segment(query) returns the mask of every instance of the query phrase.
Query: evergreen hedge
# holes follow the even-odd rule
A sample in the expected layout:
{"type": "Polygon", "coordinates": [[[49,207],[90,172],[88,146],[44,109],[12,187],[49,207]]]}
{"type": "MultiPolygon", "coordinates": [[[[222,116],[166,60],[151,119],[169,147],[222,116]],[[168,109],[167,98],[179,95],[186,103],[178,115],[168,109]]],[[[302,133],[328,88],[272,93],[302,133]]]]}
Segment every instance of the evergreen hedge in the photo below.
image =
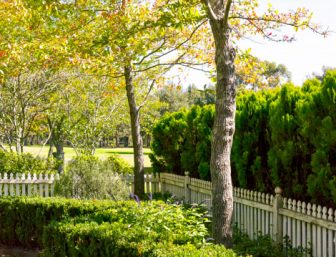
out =
{"type": "MultiPolygon", "coordinates": [[[[269,193],[273,193],[276,186],[283,188],[285,196],[329,206],[336,207],[336,71],[331,70],[326,73],[322,80],[314,79],[307,80],[302,87],[296,87],[290,84],[285,85],[279,88],[258,91],[244,90],[239,92],[237,97],[236,128],[231,155],[232,171],[234,185],[245,188],[269,193]]],[[[153,128],[152,160],[161,164],[153,167],[156,172],[164,171],[179,174],[189,171],[192,177],[211,180],[209,164],[211,145],[211,131],[214,114],[214,106],[201,107],[195,106],[188,111],[184,110],[179,112],[165,115],[153,128]],[[183,129],[179,130],[170,125],[176,123],[183,124],[183,129]],[[166,157],[174,154],[174,158],[166,157]],[[173,169],[178,166],[178,170],[173,169]]]]}

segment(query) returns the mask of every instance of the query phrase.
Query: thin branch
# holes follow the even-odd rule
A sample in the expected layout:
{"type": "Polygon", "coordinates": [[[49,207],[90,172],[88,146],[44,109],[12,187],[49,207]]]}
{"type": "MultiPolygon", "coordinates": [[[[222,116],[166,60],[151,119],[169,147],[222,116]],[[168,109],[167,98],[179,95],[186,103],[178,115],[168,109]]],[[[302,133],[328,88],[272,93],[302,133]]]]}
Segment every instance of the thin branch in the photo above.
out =
{"type": "Polygon", "coordinates": [[[226,6],[225,8],[225,12],[223,20],[224,24],[227,24],[228,23],[228,19],[232,3],[232,0],[227,0],[226,6]]]}
{"type": "MultiPolygon", "coordinates": [[[[271,41],[276,42],[282,42],[286,40],[281,39],[277,39],[273,37],[272,38],[269,34],[265,33],[264,29],[259,27],[258,25],[257,27],[257,23],[256,25],[252,20],[248,20],[249,23],[253,26],[259,31],[263,34],[264,37],[271,41]]],[[[293,39],[294,38],[290,39],[293,40],[293,39]]]]}
{"type": "Polygon", "coordinates": [[[169,54],[175,51],[176,50],[177,50],[191,39],[198,29],[206,22],[208,21],[206,20],[205,20],[200,23],[200,24],[196,26],[187,39],[177,45],[177,46],[170,50],[156,57],[158,58],[158,59],[167,55],[168,54],[169,54]]]}
{"type": "Polygon", "coordinates": [[[151,52],[144,56],[143,55],[142,59],[138,62],[132,64],[137,65],[143,64],[142,63],[145,59],[159,51],[161,50],[159,49],[163,49],[162,48],[166,43],[166,41],[164,37],[163,42],[159,47],[155,49],[151,52]]]}
{"type": "Polygon", "coordinates": [[[182,54],[172,62],[170,63],[158,63],[156,64],[143,69],[137,70],[132,71],[136,73],[140,72],[143,72],[151,69],[156,67],[163,66],[168,66],[176,64],[187,54],[185,53],[182,54]]]}
{"type": "Polygon", "coordinates": [[[7,152],[7,150],[3,144],[1,143],[0,142],[0,147],[3,151],[7,152]]]}
{"type": "Polygon", "coordinates": [[[266,22],[275,23],[283,25],[295,27],[297,28],[306,27],[313,31],[314,32],[321,35],[325,35],[332,31],[324,31],[322,32],[305,22],[300,24],[292,23],[275,19],[271,18],[257,17],[248,17],[237,15],[235,16],[230,16],[229,19],[241,19],[249,21],[250,23],[256,27],[256,25],[250,22],[253,21],[262,21],[266,22]]]}
{"type": "Polygon", "coordinates": [[[208,11],[211,19],[215,20],[219,20],[218,16],[217,16],[212,8],[209,0],[204,0],[204,1],[207,6],[208,11]]]}
{"type": "Polygon", "coordinates": [[[212,73],[210,71],[195,67],[188,65],[182,64],[184,63],[178,63],[180,64],[176,64],[178,65],[189,68],[194,70],[199,71],[210,74],[212,73]]]}
{"type": "Polygon", "coordinates": [[[146,103],[150,93],[152,90],[155,84],[156,80],[153,80],[145,97],[142,103],[138,106],[137,111],[139,112],[141,109],[145,104],[146,103]]]}

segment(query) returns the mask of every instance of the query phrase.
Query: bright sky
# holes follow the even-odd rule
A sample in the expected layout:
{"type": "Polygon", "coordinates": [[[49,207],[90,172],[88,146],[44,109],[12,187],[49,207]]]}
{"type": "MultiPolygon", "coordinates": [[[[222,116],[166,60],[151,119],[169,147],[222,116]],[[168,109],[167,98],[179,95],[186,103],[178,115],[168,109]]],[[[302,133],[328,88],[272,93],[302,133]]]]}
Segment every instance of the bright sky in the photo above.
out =
{"type": "MultiPolygon", "coordinates": [[[[252,48],[252,54],[263,60],[273,61],[279,64],[284,64],[291,73],[294,84],[299,85],[310,75],[314,72],[321,73],[323,66],[332,67],[336,67],[336,15],[335,17],[336,4],[336,0],[272,0],[271,2],[274,8],[284,11],[291,9],[295,9],[298,7],[305,7],[314,12],[313,21],[321,25],[325,28],[332,31],[327,38],[309,31],[303,31],[295,34],[296,41],[289,43],[280,43],[270,42],[257,37],[252,40],[243,40],[239,42],[239,47],[242,49],[252,48]]],[[[201,86],[208,82],[206,75],[192,72],[187,84],[192,83],[201,86]]],[[[268,0],[260,0],[267,6],[268,0]]]]}

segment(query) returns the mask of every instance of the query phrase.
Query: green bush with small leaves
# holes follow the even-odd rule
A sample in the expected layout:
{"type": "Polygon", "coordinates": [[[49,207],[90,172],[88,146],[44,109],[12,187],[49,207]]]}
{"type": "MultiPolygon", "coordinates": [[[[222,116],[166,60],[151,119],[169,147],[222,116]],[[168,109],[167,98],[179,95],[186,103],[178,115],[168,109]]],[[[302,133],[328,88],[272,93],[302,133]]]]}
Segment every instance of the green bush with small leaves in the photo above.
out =
{"type": "Polygon", "coordinates": [[[107,257],[114,256],[155,256],[159,257],[186,256],[208,256],[231,257],[237,256],[232,250],[228,250],[221,246],[217,246],[207,243],[209,235],[206,225],[208,220],[201,209],[195,208],[186,208],[180,205],[167,204],[162,201],[139,202],[133,201],[123,201],[81,200],[58,198],[45,198],[9,197],[0,199],[0,243],[7,245],[18,245],[28,247],[38,247],[42,249],[41,256],[48,257],[61,257],[66,256],[70,257],[95,256],[107,257]]]}
{"type": "Polygon", "coordinates": [[[56,173],[57,169],[57,163],[52,159],[44,159],[37,157],[35,157],[29,153],[25,153],[19,154],[12,152],[7,152],[0,150],[0,174],[8,173],[7,174],[11,173],[16,174],[29,174],[27,173],[34,174],[32,173],[41,174],[47,174],[56,173]]]}
{"type": "Polygon", "coordinates": [[[105,199],[120,200],[127,199],[129,195],[129,189],[124,181],[122,181],[119,175],[116,171],[124,170],[122,171],[127,171],[127,166],[123,166],[122,162],[117,162],[117,157],[112,157],[108,160],[104,161],[92,156],[78,156],[69,162],[66,168],[66,173],[61,175],[60,179],[56,185],[55,190],[56,195],[69,198],[88,199],[105,199]]]}

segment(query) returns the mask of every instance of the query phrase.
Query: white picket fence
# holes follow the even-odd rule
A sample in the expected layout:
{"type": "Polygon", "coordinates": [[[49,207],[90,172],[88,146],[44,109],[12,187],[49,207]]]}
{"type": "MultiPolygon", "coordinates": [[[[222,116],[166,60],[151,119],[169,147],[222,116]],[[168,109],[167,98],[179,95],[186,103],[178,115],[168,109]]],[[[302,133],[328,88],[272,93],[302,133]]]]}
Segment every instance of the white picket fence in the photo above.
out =
{"type": "MultiPolygon", "coordinates": [[[[281,197],[281,189],[276,189],[276,195],[262,193],[239,188],[234,188],[233,194],[234,198],[234,208],[233,223],[237,225],[239,229],[246,232],[252,238],[256,238],[258,232],[264,235],[271,235],[275,241],[282,241],[283,237],[288,236],[294,247],[312,248],[312,257],[336,257],[336,210],[318,205],[303,202],[281,197]]],[[[186,176],[180,176],[161,172],[160,176],[145,175],[145,193],[165,192],[169,192],[178,198],[191,203],[203,204],[211,212],[212,205],[211,192],[211,182],[190,178],[186,172],[186,176]]],[[[54,183],[58,178],[58,176],[49,175],[14,175],[0,174],[0,196],[27,196],[36,195],[44,197],[53,196],[54,183]]],[[[128,185],[131,192],[133,191],[134,183],[134,175],[120,175],[120,177],[128,185]]]]}
{"type": "MultiPolygon", "coordinates": [[[[336,257],[336,210],[313,204],[285,198],[281,197],[281,191],[278,187],[274,195],[257,192],[239,188],[234,188],[233,194],[234,200],[233,223],[237,225],[239,229],[246,232],[250,238],[256,238],[257,234],[267,235],[271,235],[275,241],[281,242],[286,235],[289,238],[293,247],[311,248],[313,257],[336,257]]],[[[190,178],[187,173],[186,176],[179,176],[171,174],[162,173],[159,178],[154,179],[154,183],[158,183],[162,192],[167,191],[192,203],[202,203],[211,211],[212,202],[211,199],[211,183],[209,182],[190,178]]]]}
{"type": "Polygon", "coordinates": [[[39,174],[40,175],[34,174],[9,174],[5,173],[0,175],[0,196],[37,196],[46,197],[53,196],[54,192],[54,183],[57,178],[58,180],[58,175],[54,176],[53,174],[49,175],[39,174]]]}

